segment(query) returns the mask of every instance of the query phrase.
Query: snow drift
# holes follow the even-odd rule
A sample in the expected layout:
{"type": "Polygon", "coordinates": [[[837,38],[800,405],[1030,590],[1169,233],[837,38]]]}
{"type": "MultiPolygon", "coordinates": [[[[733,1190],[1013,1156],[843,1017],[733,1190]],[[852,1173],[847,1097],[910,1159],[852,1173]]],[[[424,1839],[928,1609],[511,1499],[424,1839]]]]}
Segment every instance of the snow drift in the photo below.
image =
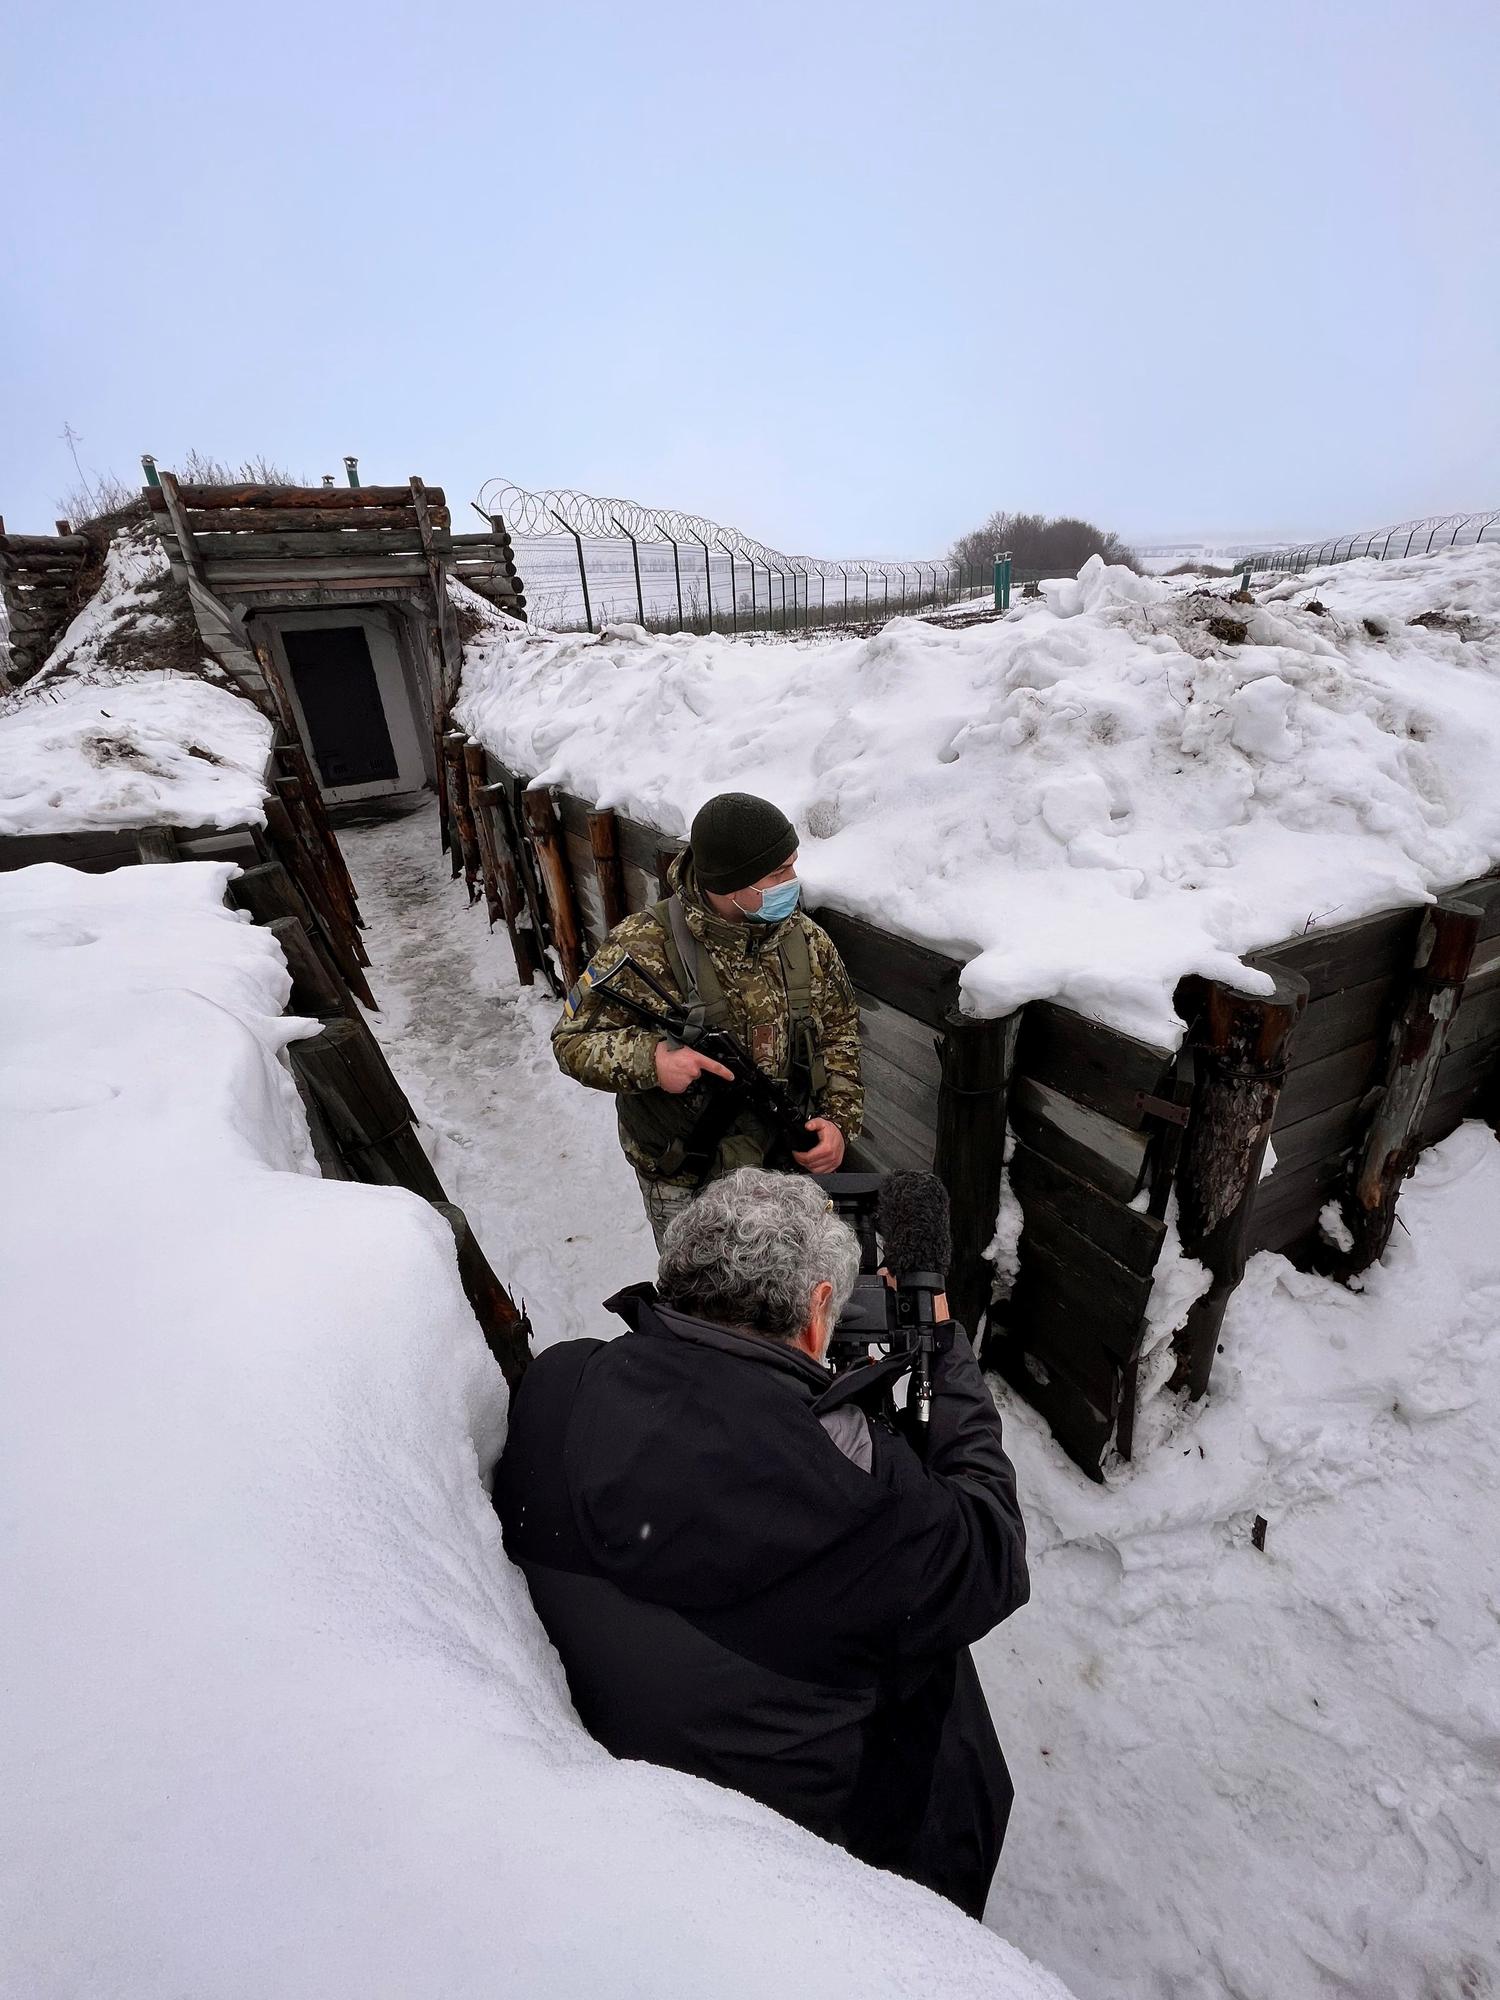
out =
{"type": "Polygon", "coordinates": [[[0,1990],[29,2000],[401,1996],[927,1995],[1060,2000],[1061,1985],[924,1891],[864,1868],[754,1804],[686,1777],[612,1760],[582,1733],[481,1486],[502,1435],[504,1388],[463,1299],[445,1222],[407,1192],[317,1179],[298,1098],[278,1053],[310,1026],[281,1015],[290,984],[275,941],[222,907],[227,865],[186,863],[93,876],[47,865],[0,877],[5,1313],[0,1345],[0,1489],[5,1727],[0,1733],[0,1990]]]}
{"type": "Polygon", "coordinates": [[[1322,923],[1348,921],[1484,873],[1500,856],[1500,548],[1474,547],[1406,563],[1357,563],[1276,586],[1247,606],[1092,563],[999,620],[957,630],[904,618],[869,639],[833,637],[797,644],[647,634],[640,626],[614,626],[598,637],[493,629],[470,643],[457,719],[510,766],[679,833],[711,792],[736,786],[773,795],[803,830],[800,869],[815,903],[822,901],[964,957],[967,1004],[986,1014],[1047,997],[1166,1047],[1181,1035],[1170,994],[1189,971],[1263,989],[1240,955],[1322,923]]]}
{"type": "Polygon", "coordinates": [[[40,674],[0,705],[0,836],[163,825],[222,827],[263,823],[263,773],[273,738],[272,726],[248,700],[229,691],[227,675],[204,657],[193,671],[163,671],[165,661],[189,659],[202,647],[185,605],[167,605],[169,564],[158,539],[143,531],[121,531],[108,548],[101,587],[70,624],[40,674]]]}

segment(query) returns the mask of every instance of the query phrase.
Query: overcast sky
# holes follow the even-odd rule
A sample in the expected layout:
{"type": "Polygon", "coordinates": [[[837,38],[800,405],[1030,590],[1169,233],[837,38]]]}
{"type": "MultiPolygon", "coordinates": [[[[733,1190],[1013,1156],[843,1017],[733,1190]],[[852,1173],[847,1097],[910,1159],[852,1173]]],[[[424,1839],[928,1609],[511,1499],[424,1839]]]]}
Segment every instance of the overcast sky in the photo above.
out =
{"type": "Polygon", "coordinates": [[[936,553],[998,506],[1084,513],[1128,535],[1324,532],[1500,500],[1500,13],[1492,0],[1430,0],[1420,7],[1305,0],[899,5],[532,0],[532,4],[111,4],[6,9],[0,118],[6,238],[0,341],[0,509],[13,531],[46,531],[75,474],[60,434],[71,423],[85,467],[135,476],[140,453],[267,454],[313,480],[353,450],[373,483],[419,473],[461,504],[490,476],[611,493],[713,515],[794,553],[897,556],[936,553]]]}

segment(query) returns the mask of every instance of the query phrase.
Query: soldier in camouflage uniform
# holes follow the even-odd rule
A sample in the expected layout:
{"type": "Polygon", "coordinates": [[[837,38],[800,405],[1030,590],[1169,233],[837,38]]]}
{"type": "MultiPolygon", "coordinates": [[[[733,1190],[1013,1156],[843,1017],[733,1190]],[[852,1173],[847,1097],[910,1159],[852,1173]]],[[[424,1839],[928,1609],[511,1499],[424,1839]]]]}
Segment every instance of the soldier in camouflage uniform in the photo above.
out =
{"type": "MultiPolygon", "coordinates": [[[[818,1137],[818,1145],[794,1159],[811,1173],[836,1171],[862,1120],[858,1009],[851,982],[831,938],[797,906],[796,829],[773,804],[744,793],[726,793],[708,801],[693,821],[689,849],[672,865],[670,898],[625,919],[607,938],[569,998],[551,1039],[560,1068],[580,1082],[616,1094],[621,1146],[636,1172],[658,1247],[670,1218],[696,1193],[697,1183],[681,1166],[682,1145],[703,1112],[707,1092],[730,1074],[719,1063],[635,1020],[591,987],[627,954],[684,1003],[703,1005],[705,1025],[732,1030],[761,1069],[788,1086],[818,1137]]],[[[746,1107],[722,1138],[709,1179],[745,1165],[764,1166],[774,1136],[746,1107]]],[[[660,1004],[625,972],[625,989],[649,1004],[660,1004]]]]}

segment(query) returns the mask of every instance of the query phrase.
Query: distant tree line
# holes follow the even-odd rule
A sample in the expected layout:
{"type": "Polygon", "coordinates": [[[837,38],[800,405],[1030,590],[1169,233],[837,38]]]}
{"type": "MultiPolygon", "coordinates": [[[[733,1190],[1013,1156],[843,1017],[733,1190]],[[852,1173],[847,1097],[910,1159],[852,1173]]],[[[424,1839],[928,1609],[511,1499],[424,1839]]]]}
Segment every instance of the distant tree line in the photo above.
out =
{"type": "Polygon", "coordinates": [[[1101,529],[1094,523],[1073,517],[1046,517],[1040,514],[996,511],[977,529],[956,540],[950,553],[953,561],[968,568],[986,569],[997,553],[1011,553],[1016,571],[1037,570],[1044,574],[1073,575],[1093,554],[1101,554],[1108,563],[1139,569],[1137,558],[1115,533],[1101,529]]]}

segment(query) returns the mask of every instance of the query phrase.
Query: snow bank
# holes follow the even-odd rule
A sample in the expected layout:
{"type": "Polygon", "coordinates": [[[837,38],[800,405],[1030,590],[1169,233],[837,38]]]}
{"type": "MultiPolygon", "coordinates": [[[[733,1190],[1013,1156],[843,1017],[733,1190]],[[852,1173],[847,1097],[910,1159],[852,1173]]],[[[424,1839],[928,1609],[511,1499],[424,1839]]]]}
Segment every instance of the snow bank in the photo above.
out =
{"type": "Polygon", "coordinates": [[[1354,565],[1274,589],[1248,607],[1091,562],[1080,576],[966,630],[896,619],[877,635],[788,645],[613,630],[602,636],[496,632],[470,642],[457,718],[509,765],[677,832],[712,791],[740,786],[775,796],[802,828],[801,871],[812,897],[964,957],[967,1003],[987,1014],[1047,996],[1165,1047],[1181,1035],[1170,997],[1180,976],[1193,971],[1264,990],[1240,955],[1320,923],[1347,921],[1484,873],[1500,855],[1500,548],[1479,547],[1403,564],[1354,565]],[[1455,626],[1411,624],[1440,602],[1463,607],[1455,626]]]}
{"type": "Polygon", "coordinates": [[[1492,1470],[1500,1407],[1500,1147],[1487,1127],[1471,1122],[1423,1158],[1401,1198],[1402,1227],[1358,1294],[1262,1253],[1230,1302],[1212,1397],[1173,1442],[1154,1448],[1107,1490],[1084,1481],[1062,1462],[1040,1419],[1007,1391],[1000,1392],[1032,1544],[1033,1603],[978,1651],[993,1706],[1016,1717],[1006,1733],[1019,1799],[994,1898],[1010,1937],[1057,1966],[1086,2000],[1284,2000],[1291,1995],[1391,2000],[1500,1991],[1500,1914],[1491,1861],[1500,1848],[1500,1495],[1492,1470]],[[1257,1515],[1267,1522],[1263,1553],[1251,1541],[1257,1515]]]}
{"type": "Polygon", "coordinates": [[[102,585],[66,631],[40,674],[0,707],[0,836],[165,825],[218,828],[263,822],[263,773],[273,738],[272,726],[250,702],[227,691],[221,670],[205,660],[203,674],[140,670],[155,645],[180,655],[184,641],[179,622],[161,609],[169,568],[159,540],[123,530],[107,550],[102,585]],[[127,638],[133,668],[124,671],[115,661],[127,638]]]}
{"type": "Polygon", "coordinates": [[[188,863],[95,876],[44,866],[0,877],[0,1130],[6,1307],[0,1339],[0,1680],[7,1691],[0,1745],[0,1990],[32,2000],[404,1996],[930,1995],[1059,2000],[1059,1983],[925,1892],[861,1867],[750,1802],[684,1777],[610,1759],[581,1732],[481,1486],[502,1432],[503,1386],[462,1297],[445,1223],[409,1193],[316,1179],[296,1092],[277,1055],[306,1026],[281,1016],[289,982],[275,942],[222,908],[226,866],[188,863]]]}
{"type": "Polygon", "coordinates": [[[186,675],[132,676],[112,686],[58,684],[27,694],[0,718],[0,836],[162,825],[217,828],[264,823],[264,770],[274,736],[271,725],[248,701],[186,675]]]}

